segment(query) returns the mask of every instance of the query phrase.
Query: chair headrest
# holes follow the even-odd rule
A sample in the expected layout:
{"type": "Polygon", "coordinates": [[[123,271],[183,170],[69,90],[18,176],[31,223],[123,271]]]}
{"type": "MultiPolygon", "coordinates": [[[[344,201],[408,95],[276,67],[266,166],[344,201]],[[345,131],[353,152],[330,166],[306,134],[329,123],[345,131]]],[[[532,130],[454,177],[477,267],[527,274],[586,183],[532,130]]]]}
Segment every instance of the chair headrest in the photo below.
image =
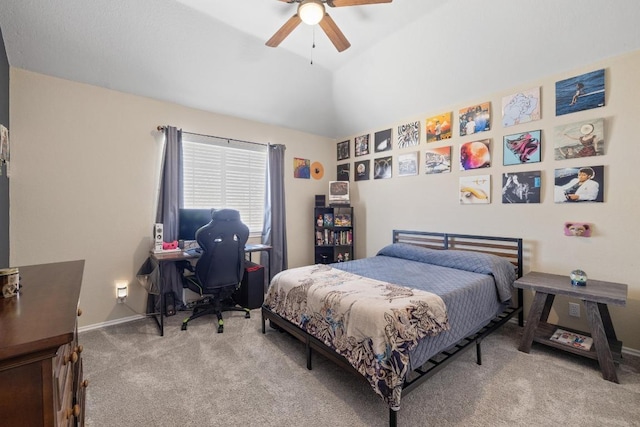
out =
{"type": "Polygon", "coordinates": [[[239,211],[232,209],[221,209],[219,210],[215,210],[212,214],[212,221],[240,221],[240,215],[239,211]]]}

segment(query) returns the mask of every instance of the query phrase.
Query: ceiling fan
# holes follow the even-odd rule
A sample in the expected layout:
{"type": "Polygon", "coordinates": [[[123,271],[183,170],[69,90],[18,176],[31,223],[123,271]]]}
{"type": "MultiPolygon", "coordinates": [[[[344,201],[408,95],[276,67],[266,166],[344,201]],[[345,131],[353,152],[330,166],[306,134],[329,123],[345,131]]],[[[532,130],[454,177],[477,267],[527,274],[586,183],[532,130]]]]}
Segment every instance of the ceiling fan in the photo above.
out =
{"type": "Polygon", "coordinates": [[[356,6],[362,5],[386,3],[391,3],[393,0],[278,0],[287,3],[298,3],[297,11],[266,43],[267,46],[276,47],[302,22],[312,25],[319,24],[322,29],[340,53],[350,47],[349,42],[333,20],[325,10],[325,3],[331,7],[356,6]]]}

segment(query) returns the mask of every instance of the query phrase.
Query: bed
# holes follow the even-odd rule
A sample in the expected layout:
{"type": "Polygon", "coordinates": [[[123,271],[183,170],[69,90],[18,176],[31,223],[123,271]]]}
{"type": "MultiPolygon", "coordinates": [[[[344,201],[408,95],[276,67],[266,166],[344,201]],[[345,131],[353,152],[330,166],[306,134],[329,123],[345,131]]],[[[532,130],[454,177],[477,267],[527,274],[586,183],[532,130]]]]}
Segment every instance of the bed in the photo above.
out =
{"type": "Polygon", "coordinates": [[[273,328],[285,331],[305,343],[308,370],[312,368],[312,354],[316,352],[365,378],[389,409],[389,426],[396,426],[401,398],[472,346],[476,347],[477,363],[481,364],[481,341],[489,334],[518,314],[522,326],[522,291],[517,289],[515,302],[513,283],[522,273],[522,239],[402,230],[394,230],[392,242],[372,257],[327,265],[312,265],[282,271],[272,279],[262,309],[262,331],[266,334],[266,320],[273,328]]]}

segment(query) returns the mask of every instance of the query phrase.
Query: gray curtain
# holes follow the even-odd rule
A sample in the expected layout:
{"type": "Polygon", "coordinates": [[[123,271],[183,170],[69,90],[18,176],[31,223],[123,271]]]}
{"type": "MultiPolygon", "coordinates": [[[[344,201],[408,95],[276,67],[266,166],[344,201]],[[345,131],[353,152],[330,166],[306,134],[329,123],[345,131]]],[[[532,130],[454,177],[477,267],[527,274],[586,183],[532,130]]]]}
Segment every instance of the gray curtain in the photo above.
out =
{"type": "MultiPolygon", "coordinates": [[[[164,154],[159,195],[156,218],[156,222],[163,224],[164,242],[171,242],[178,239],[179,225],[179,208],[183,205],[182,192],[182,130],[169,126],[165,126],[164,131],[165,139],[164,154]]],[[[162,282],[160,290],[165,293],[173,293],[177,309],[183,307],[182,294],[182,277],[174,262],[165,262],[160,264],[162,282]]],[[[158,297],[155,308],[156,312],[163,309],[158,297]]]]}
{"type": "MultiPolygon", "coordinates": [[[[268,144],[268,151],[264,217],[264,222],[262,238],[262,243],[268,245],[272,246],[271,259],[271,267],[270,272],[272,276],[288,268],[287,254],[286,233],[285,193],[284,186],[284,155],[286,148],[284,145],[276,144],[268,144]]],[[[265,264],[261,259],[261,264],[265,264]]]]}

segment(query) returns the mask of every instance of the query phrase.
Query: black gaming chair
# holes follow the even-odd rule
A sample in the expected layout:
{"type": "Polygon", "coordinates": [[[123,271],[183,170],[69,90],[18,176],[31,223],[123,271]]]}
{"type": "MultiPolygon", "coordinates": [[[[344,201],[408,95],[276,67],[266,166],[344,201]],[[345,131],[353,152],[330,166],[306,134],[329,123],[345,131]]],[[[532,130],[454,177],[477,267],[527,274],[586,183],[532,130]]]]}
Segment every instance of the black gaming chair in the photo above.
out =
{"type": "Polygon", "coordinates": [[[245,312],[245,318],[251,318],[249,309],[237,306],[231,297],[239,286],[243,276],[245,267],[245,254],[244,250],[249,234],[249,228],[241,222],[239,212],[230,208],[213,211],[210,223],[200,228],[196,233],[196,240],[203,251],[196,264],[194,274],[184,276],[184,285],[201,296],[194,307],[192,315],[183,321],[181,329],[186,331],[188,322],[196,318],[209,314],[216,314],[218,319],[218,333],[222,333],[224,324],[221,312],[233,310],[245,312]]]}

